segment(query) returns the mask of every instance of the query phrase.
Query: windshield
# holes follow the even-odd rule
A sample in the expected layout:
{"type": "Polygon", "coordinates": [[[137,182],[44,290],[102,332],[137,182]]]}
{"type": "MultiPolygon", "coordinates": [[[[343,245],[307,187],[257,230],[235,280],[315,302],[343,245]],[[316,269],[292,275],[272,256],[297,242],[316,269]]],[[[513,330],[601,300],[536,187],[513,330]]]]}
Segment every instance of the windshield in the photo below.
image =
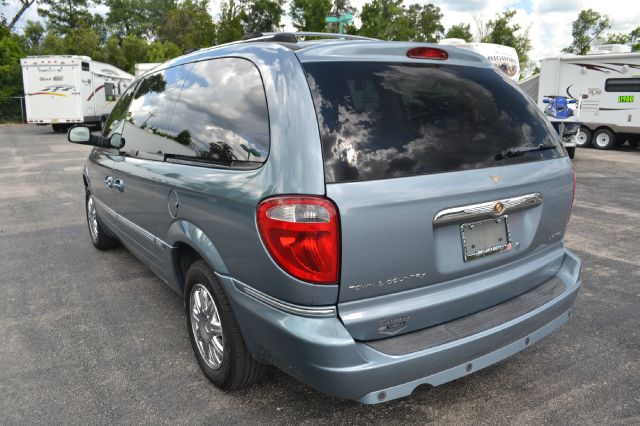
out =
{"type": "Polygon", "coordinates": [[[319,62],[303,64],[315,103],[323,149],[327,183],[390,178],[496,166],[555,158],[565,155],[554,130],[532,102],[508,80],[493,69],[447,65],[429,65],[353,62],[319,62]],[[504,159],[496,159],[496,154],[514,148],[540,146],[551,146],[555,149],[534,150],[504,159]]]}

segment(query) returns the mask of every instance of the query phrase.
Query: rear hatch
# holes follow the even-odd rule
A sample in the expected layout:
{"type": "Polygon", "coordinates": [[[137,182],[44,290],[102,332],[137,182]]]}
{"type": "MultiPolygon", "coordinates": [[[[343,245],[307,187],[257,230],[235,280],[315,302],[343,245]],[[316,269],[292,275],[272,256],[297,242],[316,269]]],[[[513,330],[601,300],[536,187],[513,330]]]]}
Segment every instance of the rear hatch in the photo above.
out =
{"type": "Polygon", "coordinates": [[[500,73],[488,66],[468,66],[430,60],[419,61],[407,59],[403,48],[400,57],[376,61],[355,61],[333,55],[331,61],[302,61],[315,103],[323,148],[327,196],[337,204],[341,220],[342,256],[338,311],[343,323],[357,340],[377,339],[442,323],[500,303],[537,286],[555,274],[562,260],[562,241],[572,202],[572,169],[556,133],[532,102],[500,73]]]}

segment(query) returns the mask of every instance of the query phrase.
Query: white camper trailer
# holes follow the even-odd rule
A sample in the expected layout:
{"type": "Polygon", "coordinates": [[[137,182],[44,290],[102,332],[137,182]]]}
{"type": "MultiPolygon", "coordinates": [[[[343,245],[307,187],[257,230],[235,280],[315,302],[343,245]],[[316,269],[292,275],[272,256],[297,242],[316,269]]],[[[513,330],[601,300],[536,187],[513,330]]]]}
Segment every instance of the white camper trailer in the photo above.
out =
{"type": "Polygon", "coordinates": [[[161,64],[159,63],[136,63],[134,67],[135,76],[136,78],[146,73],[146,72],[151,70],[157,66],[161,64]]]}
{"type": "MultiPolygon", "coordinates": [[[[632,146],[637,146],[640,139],[640,52],[620,52],[621,48],[614,45],[599,46],[599,50],[587,55],[566,55],[542,60],[536,98],[539,109],[544,110],[548,107],[549,99],[564,97],[574,102],[570,107],[575,108],[575,116],[582,125],[577,137],[577,146],[591,145],[601,149],[609,149],[628,140],[632,146]]],[[[535,93],[531,87],[528,92],[535,93]]]]}
{"type": "Polygon", "coordinates": [[[516,51],[513,47],[489,43],[484,43],[466,42],[464,39],[450,38],[439,40],[439,44],[448,45],[473,51],[485,57],[495,66],[516,83],[519,79],[520,75],[520,70],[519,59],[516,51]]]}
{"type": "Polygon", "coordinates": [[[93,61],[88,56],[33,56],[21,59],[24,86],[27,122],[38,124],[51,124],[55,131],[63,131],[74,124],[82,123],[93,124],[100,124],[108,115],[118,99],[133,80],[133,76],[111,65],[93,61]]]}

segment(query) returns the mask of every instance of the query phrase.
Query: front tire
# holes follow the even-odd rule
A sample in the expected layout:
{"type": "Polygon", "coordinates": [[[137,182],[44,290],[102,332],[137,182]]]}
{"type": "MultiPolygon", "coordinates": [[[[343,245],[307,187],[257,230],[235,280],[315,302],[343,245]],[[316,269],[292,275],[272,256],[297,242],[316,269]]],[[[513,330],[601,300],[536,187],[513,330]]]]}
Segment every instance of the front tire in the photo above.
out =
{"type": "Polygon", "coordinates": [[[198,260],[191,265],[187,272],[185,281],[187,302],[185,303],[187,319],[187,328],[189,333],[191,344],[199,364],[206,377],[217,387],[226,391],[234,390],[249,386],[261,378],[264,372],[264,365],[256,361],[252,356],[244,343],[240,330],[227,297],[211,268],[203,260],[198,260]]]}
{"type": "Polygon", "coordinates": [[[611,131],[607,129],[600,129],[595,132],[592,143],[595,148],[599,149],[606,150],[610,149],[614,147],[616,142],[616,138],[615,134],[611,131]]]}
{"type": "Polygon", "coordinates": [[[98,216],[95,206],[95,202],[91,193],[87,192],[86,197],[86,214],[89,231],[92,243],[98,250],[105,250],[113,248],[118,245],[118,241],[112,236],[107,233],[98,216]]]}

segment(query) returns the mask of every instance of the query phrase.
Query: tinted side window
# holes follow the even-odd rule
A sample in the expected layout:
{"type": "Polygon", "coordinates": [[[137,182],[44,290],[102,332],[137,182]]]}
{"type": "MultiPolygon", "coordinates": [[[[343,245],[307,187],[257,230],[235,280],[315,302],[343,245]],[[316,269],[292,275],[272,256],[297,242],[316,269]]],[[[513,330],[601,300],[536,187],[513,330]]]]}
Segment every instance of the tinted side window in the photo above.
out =
{"type": "Polygon", "coordinates": [[[640,78],[614,78],[612,79],[607,79],[605,83],[605,91],[610,92],[640,92],[640,78]]]}
{"type": "MultiPolygon", "coordinates": [[[[127,113],[129,107],[133,99],[133,95],[137,84],[133,83],[115,105],[110,114],[103,127],[103,137],[108,138],[116,137],[119,138],[122,133],[122,129],[127,113]]],[[[111,141],[113,146],[119,146],[119,140],[114,139],[111,141]]]]}
{"type": "Polygon", "coordinates": [[[170,124],[174,106],[188,73],[186,66],[176,66],[150,75],[141,80],[136,90],[127,114],[124,135],[126,142],[124,149],[128,156],[139,156],[151,159],[164,160],[165,149],[167,144],[167,136],[172,137],[175,133],[170,124]]]}
{"type": "Polygon", "coordinates": [[[228,166],[249,167],[258,165],[266,161],[269,150],[269,124],[266,97],[261,77],[257,69],[250,61],[237,58],[220,58],[195,63],[176,103],[171,124],[172,132],[168,137],[166,152],[179,160],[205,161],[228,166]]]}

